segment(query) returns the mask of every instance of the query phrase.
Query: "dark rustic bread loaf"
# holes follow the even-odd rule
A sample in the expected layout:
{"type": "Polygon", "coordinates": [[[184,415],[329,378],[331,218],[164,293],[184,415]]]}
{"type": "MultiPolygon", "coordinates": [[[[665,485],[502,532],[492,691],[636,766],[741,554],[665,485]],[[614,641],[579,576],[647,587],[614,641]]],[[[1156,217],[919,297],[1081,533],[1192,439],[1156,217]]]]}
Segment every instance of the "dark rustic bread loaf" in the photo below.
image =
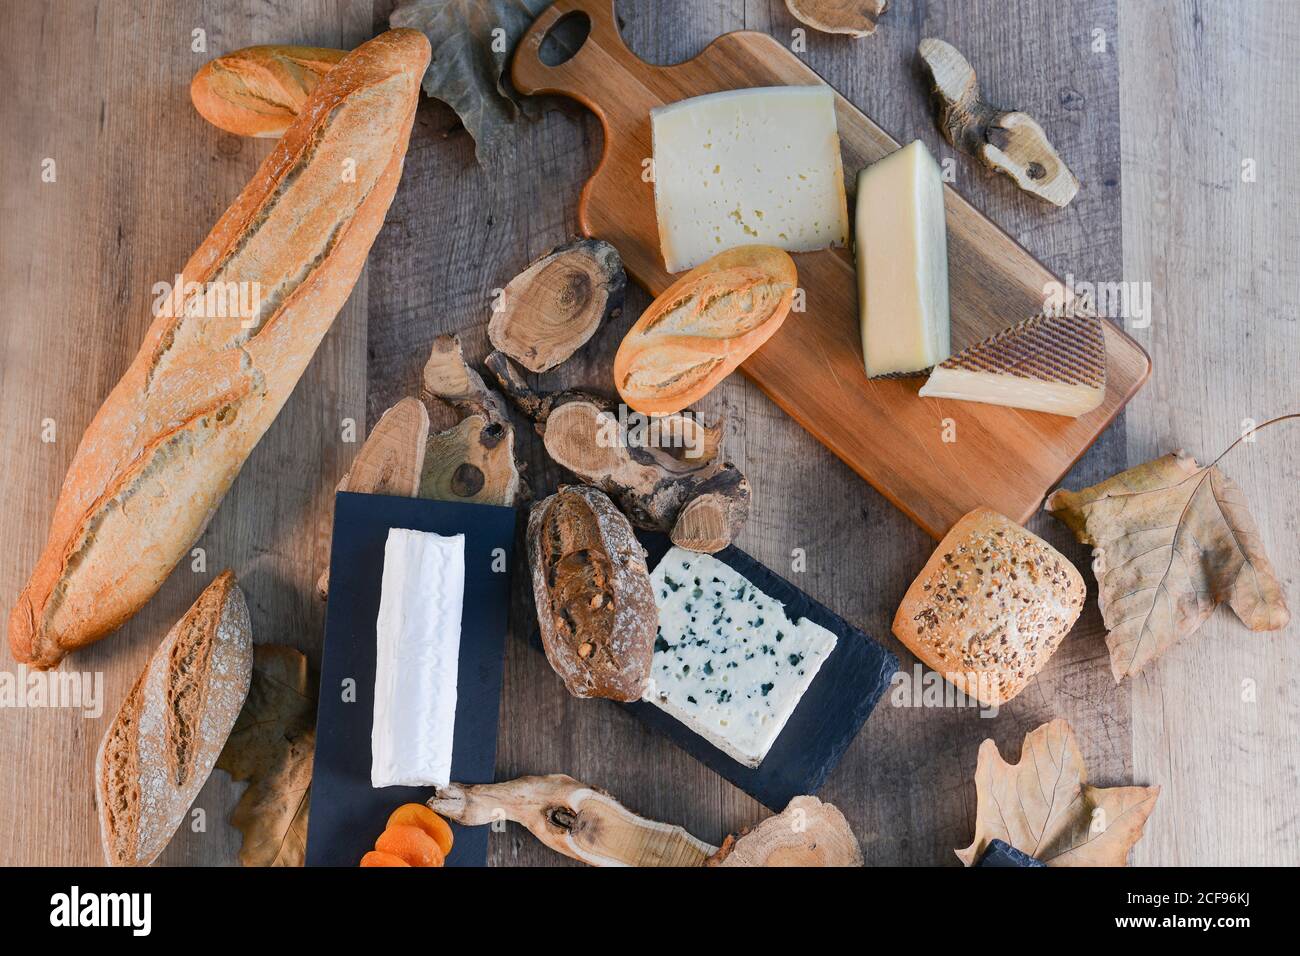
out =
{"type": "Polygon", "coordinates": [[[240,712],[250,684],[253,660],[251,632],[246,603],[233,574],[227,570],[208,586],[158,647],[105,733],[95,761],[95,787],[103,850],[109,866],[145,866],[152,862],[167,845],[208,776],[240,712]]]}
{"type": "Polygon", "coordinates": [[[579,697],[604,697],[622,701],[639,699],[647,683],[657,628],[657,610],[643,550],[628,520],[602,491],[588,486],[566,487],[533,507],[529,519],[527,539],[539,625],[547,658],[572,695],[579,697]]]}

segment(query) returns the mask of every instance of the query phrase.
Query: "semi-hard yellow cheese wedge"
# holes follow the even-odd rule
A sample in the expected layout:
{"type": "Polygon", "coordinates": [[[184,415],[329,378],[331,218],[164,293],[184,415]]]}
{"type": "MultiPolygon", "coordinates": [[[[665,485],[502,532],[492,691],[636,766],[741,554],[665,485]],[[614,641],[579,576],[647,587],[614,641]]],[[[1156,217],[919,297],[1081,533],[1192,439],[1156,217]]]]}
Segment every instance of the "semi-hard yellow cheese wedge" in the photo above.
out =
{"type": "Polygon", "coordinates": [[[721,252],[740,245],[762,244],[797,253],[848,244],[848,215],[835,112],[835,92],[827,86],[819,85],[752,88],[698,96],[651,111],[656,211],[662,252],[667,272],[674,273],[697,266],[721,252]]]}
{"type": "Polygon", "coordinates": [[[943,183],[938,165],[919,139],[862,170],[858,176],[855,233],[860,316],[865,366],[868,377],[921,373],[946,359],[950,353],[949,293],[943,183]]]}
{"type": "Polygon", "coordinates": [[[1063,313],[1047,312],[1024,321],[968,348],[937,366],[919,393],[921,397],[950,398],[1034,410],[1075,418],[1097,407],[1104,398],[1106,383],[1106,353],[1102,321],[1095,315],[1072,311],[1063,313]]]}

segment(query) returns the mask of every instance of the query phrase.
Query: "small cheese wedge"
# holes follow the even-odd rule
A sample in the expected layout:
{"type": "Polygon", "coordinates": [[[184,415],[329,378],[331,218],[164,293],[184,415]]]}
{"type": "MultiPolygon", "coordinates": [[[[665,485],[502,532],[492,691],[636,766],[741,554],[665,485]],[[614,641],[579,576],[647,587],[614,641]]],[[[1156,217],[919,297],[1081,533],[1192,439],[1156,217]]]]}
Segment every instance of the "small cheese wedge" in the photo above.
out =
{"type": "Polygon", "coordinates": [[[721,252],[740,245],[764,244],[792,252],[805,252],[848,243],[848,217],[833,90],[825,85],[753,88],[703,95],[651,110],[656,208],[662,253],[667,271],[674,273],[697,266],[721,252]]]}
{"type": "Polygon", "coordinates": [[[862,340],[866,372],[869,378],[922,373],[950,356],[950,323],[946,231],[942,177],[937,163],[919,139],[860,171],[857,186],[855,237],[862,340]]]}
{"type": "Polygon", "coordinates": [[[1106,383],[1106,354],[1102,321],[1096,315],[1048,312],[1021,322],[961,352],[936,367],[919,393],[921,397],[948,398],[1014,407],[1076,417],[1096,408],[1104,398],[1106,383]]]}
{"type": "Polygon", "coordinates": [[[465,576],[464,535],[446,536],[406,529],[391,529],[386,542],[377,629],[377,653],[372,738],[372,787],[405,786],[446,786],[450,779],[465,576]]]}

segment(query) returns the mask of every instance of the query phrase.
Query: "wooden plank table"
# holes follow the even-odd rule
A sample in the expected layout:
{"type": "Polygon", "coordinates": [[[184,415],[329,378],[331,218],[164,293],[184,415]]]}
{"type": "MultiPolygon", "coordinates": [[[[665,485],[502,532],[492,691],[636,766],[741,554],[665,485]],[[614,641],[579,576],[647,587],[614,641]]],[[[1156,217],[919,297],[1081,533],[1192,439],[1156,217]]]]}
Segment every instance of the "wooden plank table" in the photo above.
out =
{"type": "MultiPolygon", "coordinates": [[[[1300,142],[1295,106],[1257,90],[1297,85],[1300,29],[1282,3],[1116,4],[1114,0],[990,0],[918,4],[896,0],[873,38],[857,41],[808,32],[801,57],[896,138],[920,137],[955,166],[957,188],[1057,273],[1086,281],[1149,280],[1156,315],[1148,328],[1131,330],[1155,360],[1151,384],[1066,479],[1075,488],[1180,445],[1211,458],[1251,419],[1300,407],[1294,373],[1300,358],[1297,207],[1287,174],[1300,142]],[[1035,115],[1084,184],[1066,211],[1045,206],[941,143],[913,51],[923,35],[952,40],[974,63],[989,98],[1035,115]]],[[[351,46],[384,27],[391,0],[319,0],[307,3],[25,3],[1,9],[0,284],[0,452],[9,469],[0,508],[0,600],[6,613],[42,546],[56,491],[82,430],[134,353],[148,323],[152,284],[172,276],[270,147],[217,132],[188,106],[188,78],[207,57],[256,42],[351,46]],[[43,159],[56,160],[57,182],[41,182],[43,159]],[[207,52],[191,50],[193,31],[204,30],[207,52]],[[49,418],[57,440],[41,441],[49,418]]],[[[200,541],[206,570],[177,569],[156,598],[120,634],[70,658],[66,667],[103,674],[103,717],[53,710],[0,710],[1,864],[97,863],[100,854],[88,772],[101,732],[157,641],[217,570],[232,565],[246,585],[257,640],[293,643],[318,659],[324,610],[312,590],[327,555],[329,496],[359,446],[340,440],[347,418],[361,435],[386,407],[414,391],[428,346],[441,331],[460,331],[471,359],[485,355],[490,296],[531,259],[575,232],[576,193],[600,154],[599,124],[570,103],[524,125],[485,171],[449,108],[422,102],[401,186],[363,278],[309,370],[200,541]]],[[[1094,604],[1032,687],[990,721],[973,710],[879,707],[821,794],[844,809],[872,864],[951,864],[973,828],[975,750],[991,736],[1013,757],[1025,732],[1057,715],[1073,723],[1096,784],[1159,783],[1165,788],[1134,861],[1145,863],[1300,863],[1300,699],[1296,624],[1280,634],[1249,635],[1224,611],[1137,680],[1116,688],[1109,674],[1099,615],[1094,604]]],[[[753,481],[756,507],[739,545],[914,663],[887,630],[898,600],[932,547],[926,536],[737,375],[701,406],[728,419],[728,448],[753,481]],[[806,553],[807,571],[791,572],[793,550],[806,553]]],[[[518,571],[502,705],[498,777],[560,770],[611,791],[644,815],[679,823],[711,842],[764,815],[757,804],[613,706],[570,698],[528,639],[533,607],[518,571]]],[[[621,1],[622,31],[634,52],[658,64],[693,56],[720,32],[755,28],[790,43],[798,26],[780,2],[621,1]]],[[[1296,605],[1300,511],[1294,496],[1300,434],[1284,425],[1235,453],[1225,467],[1242,485],[1296,605]]],[[[216,772],[197,800],[206,826],[181,829],[162,864],[231,864],[239,837],[225,822],[239,789],[216,772]]],[[[620,337],[648,299],[631,288],[626,313],[541,384],[610,387],[609,364],[620,337]]],[[[565,864],[514,826],[492,838],[497,865],[565,864]]],[[[1086,567],[1087,552],[1043,515],[1030,526],[1086,567]]],[[[534,491],[545,494],[559,478],[533,441],[526,452],[534,491]]],[[[5,647],[0,670],[17,668],[5,647]]]]}

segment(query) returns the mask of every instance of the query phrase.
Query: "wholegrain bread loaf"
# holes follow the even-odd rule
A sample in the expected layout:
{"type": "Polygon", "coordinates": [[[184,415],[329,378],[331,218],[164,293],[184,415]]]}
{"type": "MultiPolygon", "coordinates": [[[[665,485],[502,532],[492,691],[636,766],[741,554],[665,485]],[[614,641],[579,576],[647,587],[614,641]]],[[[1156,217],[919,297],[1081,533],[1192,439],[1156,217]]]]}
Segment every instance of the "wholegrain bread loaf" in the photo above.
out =
{"type": "Polygon", "coordinates": [[[95,789],[103,850],[109,866],[145,866],[152,862],[167,845],[206,780],[227,739],[244,702],[251,680],[253,657],[251,631],[246,603],[233,574],[227,570],[205,589],[196,602],[166,636],[135,683],[103,737],[95,761],[95,789]]]}
{"type": "Polygon", "coordinates": [[[567,487],[535,505],[529,516],[527,539],[538,621],[547,658],[571,694],[578,697],[604,697],[622,701],[639,700],[648,680],[657,628],[657,612],[644,551],[633,532],[631,524],[603,492],[588,486],[567,487]]]}
{"type": "Polygon", "coordinates": [[[985,705],[999,705],[1015,697],[1044,666],[1077,619],[1083,607],[1085,588],[1081,575],[1069,561],[1047,543],[992,509],[982,508],[968,513],[950,530],[908,590],[894,618],[893,632],[924,664],[985,705]]]}
{"type": "Polygon", "coordinates": [[[207,524],[245,460],[280,411],[352,289],[396,189],[430,47],[422,33],[395,29],[361,45],[320,80],[299,116],[183,269],[181,287],[204,291],[244,287],[258,292],[255,315],[209,308],[206,296],[187,297],[182,308],[162,308],[149,329],[142,347],[85,432],[56,503],[47,543],[9,618],[9,641],[15,658],[39,668],[53,667],[68,651],[100,639],[130,617],[151,597],[207,524]]]}
{"type": "Polygon", "coordinates": [[[614,377],[617,390],[628,406],[645,415],[660,415],[677,412],[703,397],[779,330],[790,310],[797,282],[796,266],[788,253],[771,246],[753,245],[734,248],[722,253],[686,273],[659,295],[624,337],[614,360],[614,377]]]}

